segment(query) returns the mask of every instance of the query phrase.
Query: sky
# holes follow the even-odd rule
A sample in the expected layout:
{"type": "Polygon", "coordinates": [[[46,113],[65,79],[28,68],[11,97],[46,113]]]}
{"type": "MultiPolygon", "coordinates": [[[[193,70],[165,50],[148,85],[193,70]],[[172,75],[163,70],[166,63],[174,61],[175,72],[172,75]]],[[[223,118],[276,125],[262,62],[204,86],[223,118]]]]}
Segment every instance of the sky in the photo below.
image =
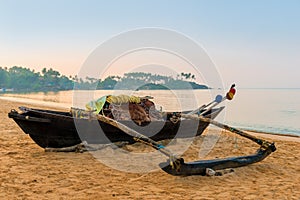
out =
{"type": "Polygon", "coordinates": [[[119,33],[146,27],[156,27],[176,31],[187,36],[202,46],[216,66],[226,87],[234,82],[240,87],[249,88],[300,88],[300,1],[258,0],[245,1],[233,0],[209,0],[205,1],[197,0],[153,0],[149,1],[143,0],[110,1],[74,0],[53,0],[49,1],[41,0],[0,0],[0,66],[4,67],[21,66],[30,68],[40,71],[43,67],[55,69],[66,75],[77,75],[89,55],[101,44],[119,33]]]}

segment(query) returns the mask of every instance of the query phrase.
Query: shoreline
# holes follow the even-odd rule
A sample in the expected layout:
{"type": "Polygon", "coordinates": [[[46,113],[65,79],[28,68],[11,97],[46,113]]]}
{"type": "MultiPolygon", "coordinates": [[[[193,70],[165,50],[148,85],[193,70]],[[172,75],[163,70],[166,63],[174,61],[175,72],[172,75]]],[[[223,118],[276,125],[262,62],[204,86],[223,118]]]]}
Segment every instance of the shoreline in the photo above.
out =
{"type": "Polygon", "coordinates": [[[1,96],[0,94],[0,100],[18,103],[22,103],[35,106],[49,107],[51,108],[68,109],[72,106],[67,103],[61,103],[50,101],[45,101],[34,99],[27,98],[29,99],[19,97],[1,96]],[[30,100],[30,102],[29,102],[25,100],[30,100]]]}
{"type": "Polygon", "coordinates": [[[248,129],[241,129],[248,132],[250,132],[260,134],[267,135],[271,135],[280,136],[291,137],[300,138],[300,136],[298,135],[288,134],[280,133],[276,133],[270,132],[260,131],[248,129]]]}
{"type": "MultiPolygon", "coordinates": [[[[300,136],[296,135],[282,134],[278,133],[274,133],[264,132],[252,130],[238,129],[245,132],[253,135],[253,136],[266,138],[271,139],[282,141],[289,141],[300,142],[300,136]]],[[[209,126],[209,130],[210,129],[214,131],[220,130],[220,129],[212,125],[213,126],[209,126]]],[[[225,131],[229,133],[231,132],[225,131]]]]}

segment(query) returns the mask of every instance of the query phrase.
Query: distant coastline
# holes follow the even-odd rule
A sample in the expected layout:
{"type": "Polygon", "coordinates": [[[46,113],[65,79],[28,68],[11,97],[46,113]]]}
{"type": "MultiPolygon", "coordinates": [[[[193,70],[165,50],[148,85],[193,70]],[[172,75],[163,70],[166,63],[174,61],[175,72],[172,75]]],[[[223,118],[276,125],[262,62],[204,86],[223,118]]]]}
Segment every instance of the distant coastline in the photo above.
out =
{"type": "Polygon", "coordinates": [[[51,68],[49,69],[44,68],[41,72],[36,72],[28,68],[15,66],[11,68],[4,68],[0,67],[0,93],[17,93],[40,92],[56,91],[79,90],[163,90],[202,89],[210,89],[207,85],[201,84],[195,82],[196,79],[194,74],[188,73],[184,73],[178,74],[176,78],[169,76],[163,76],[155,74],[140,72],[125,73],[124,76],[109,76],[102,80],[90,77],[80,78],[76,76],[70,76],[68,77],[51,68]]]}

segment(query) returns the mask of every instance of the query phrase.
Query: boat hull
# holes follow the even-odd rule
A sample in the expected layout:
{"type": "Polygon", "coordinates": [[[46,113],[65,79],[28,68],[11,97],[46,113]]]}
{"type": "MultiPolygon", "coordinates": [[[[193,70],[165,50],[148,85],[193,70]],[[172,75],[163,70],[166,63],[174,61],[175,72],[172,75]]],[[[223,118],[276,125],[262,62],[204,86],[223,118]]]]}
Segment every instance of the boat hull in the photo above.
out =
{"type": "MultiPolygon", "coordinates": [[[[131,143],[135,142],[132,137],[128,135],[119,129],[110,125],[95,119],[73,118],[70,113],[47,110],[29,109],[27,108],[23,113],[19,113],[13,109],[8,115],[11,118],[18,124],[21,129],[33,139],[36,144],[43,148],[49,147],[56,148],[66,147],[78,144],[84,141],[90,144],[104,144],[122,141],[127,141],[131,143]]],[[[177,138],[185,138],[197,136],[202,134],[209,124],[209,123],[193,120],[182,120],[175,123],[169,120],[159,121],[153,121],[148,124],[140,126],[131,121],[118,121],[121,123],[157,141],[161,140],[177,138]]],[[[214,109],[205,115],[207,117],[214,118],[222,111],[224,107],[214,109]]]]}

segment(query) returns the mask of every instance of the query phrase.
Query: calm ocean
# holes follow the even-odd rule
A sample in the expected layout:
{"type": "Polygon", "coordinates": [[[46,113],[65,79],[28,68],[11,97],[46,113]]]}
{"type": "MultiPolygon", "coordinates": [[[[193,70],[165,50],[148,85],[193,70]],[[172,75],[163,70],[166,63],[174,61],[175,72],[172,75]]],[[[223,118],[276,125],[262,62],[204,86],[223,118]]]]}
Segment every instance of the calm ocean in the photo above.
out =
{"type": "MultiPolygon", "coordinates": [[[[223,103],[226,107],[225,111],[217,119],[230,125],[247,130],[251,130],[274,133],[300,135],[300,89],[237,89],[237,92],[233,100],[223,103]]],[[[194,109],[198,106],[210,102],[214,95],[218,93],[217,89],[213,91],[207,90],[185,90],[171,91],[153,90],[151,91],[135,91],[134,94],[140,96],[149,95],[154,97],[154,101],[157,105],[161,105],[164,110],[173,111],[194,109]]],[[[46,94],[40,93],[22,95],[18,95],[14,97],[31,99],[33,104],[39,101],[45,104],[58,105],[62,107],[68,107],[72,106],[77,107],[84,107],[85,103],[86,103],[93,98],[96,99],[104,95],[111,94],[120,94],[125,92],[123,91],[110,91],[106,90],[93,92],[89,91],[77,91],[73,97],[73,91],[67,91],[55,93],[50,92],[46,94]]],[[[128,94],[132,94],[131,91],[124,91],[128,94]]]]}
{"type": "Polygon", "coordinates": [[[245,129],[261,131],[275,133],[300,135],[300,89],[242,89],[237,92],[235,99],[232,102],[227,104],[227,109],[226,122],[235,126],[245,129]]]}

